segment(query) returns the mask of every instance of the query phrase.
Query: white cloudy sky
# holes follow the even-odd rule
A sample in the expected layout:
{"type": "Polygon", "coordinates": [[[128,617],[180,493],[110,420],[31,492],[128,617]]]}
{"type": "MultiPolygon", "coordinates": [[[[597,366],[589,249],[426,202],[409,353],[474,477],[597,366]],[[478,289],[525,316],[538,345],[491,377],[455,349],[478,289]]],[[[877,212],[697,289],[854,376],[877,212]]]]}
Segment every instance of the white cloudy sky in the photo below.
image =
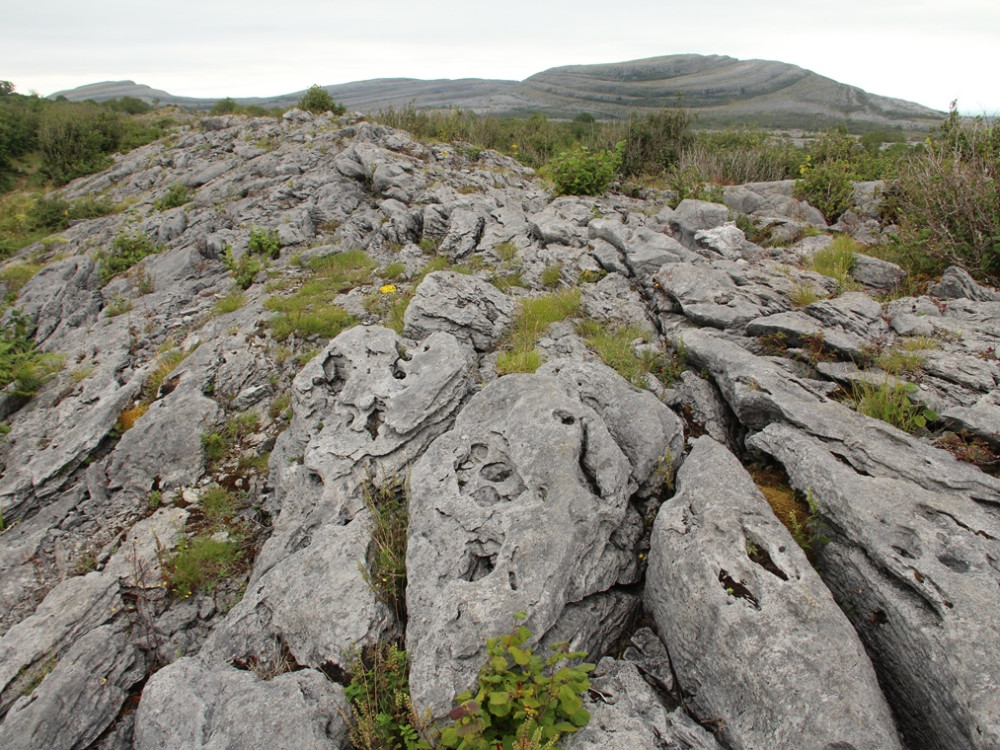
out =
{"type": "Polygon", "coordinates": [[[678,53],[724,54],[742,59],[759,58],[792,63],[877,94],[912,100],[944,111],[954,98],[963,112],[1000,112],[1000,82],[996,73],[1000,48],[1000,2],[993,0],[837,0],[829,3],[810,0],[576,0],[559,4],[537,0],[433,0],[421,3],[398,0],[309,2],[305,0],[209,0],[154,3],[113,0],[6,0],[0,19],[0,79],[12,80],[20,92],[48,93],[98,81],[131,79],[179,95],[205,97],[274,95],[301,90],[314,83],[325,85],[381,77],[448,78],[478,77],[519,80],[552,66],[620,61],[678,53]]]}

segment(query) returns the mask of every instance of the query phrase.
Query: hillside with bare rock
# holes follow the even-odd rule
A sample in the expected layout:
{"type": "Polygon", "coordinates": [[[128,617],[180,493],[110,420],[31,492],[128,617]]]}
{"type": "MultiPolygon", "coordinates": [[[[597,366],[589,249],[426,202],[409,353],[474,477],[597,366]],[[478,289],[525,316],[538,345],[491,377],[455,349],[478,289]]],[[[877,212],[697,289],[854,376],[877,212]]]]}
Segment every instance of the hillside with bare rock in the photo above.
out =
{"type": "MultiPolygon", "coordinates": [[[[785,182],[726,186],[716,204],[648,188],[639,196],[554,197],[551,185],[515,159],[460,143],[426,143],[381,124],[292,109],[281,118],[207,117],[115,159],[112,168],[67,184],[58,195],[69,203],[99,196],[117,208],[19,250],[3,267],[32,269],[3,314],[4,354],[26,335],[47,366],[30,384],[21,372],[0,394],[0,747],[114,750],[390,747],[374,730],[394,732],[398,748],[467,747],[513,720],[564,748],[751,750],[987,750],[1000,744],[1000,294],[954,267],[924,296],[902,296],[903,269],[864,253],[882,238],[875,184],[856,185],[852,207],[833,228],[785,182]],[[852,275],[822,276],[816,258],[852,247],[852,275]],[[378,673],[397,702],[374,708],[364,682],[378,673]]],[[[540,74],[521,85],[563,97],[572,80],[618,78],[647,89],[665,62],[540,74]]],[[[750,64],[743,85],[762,101],[810,77],[750,64]]]]}

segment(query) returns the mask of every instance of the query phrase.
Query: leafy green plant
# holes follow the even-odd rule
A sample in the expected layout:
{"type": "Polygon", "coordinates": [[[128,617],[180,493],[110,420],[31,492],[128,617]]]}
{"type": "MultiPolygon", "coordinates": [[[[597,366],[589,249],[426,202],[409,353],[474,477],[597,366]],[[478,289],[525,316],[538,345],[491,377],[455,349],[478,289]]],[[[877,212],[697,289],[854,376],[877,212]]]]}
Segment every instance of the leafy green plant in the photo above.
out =
{"type": "Polygon", "coordinates": [[[427,738],[432,734],[429,721],[417,716],[411,701],[408,682],[408,658],[396,643],[380,643],[362,650],[350,667],[351,681],[343,690],[352,710],[349,737],[353,747],[359,750],[429,750],[431,745],[427,738]]]}
{"type": "Polygon", "coordinates": [[[938,415],[933,410],[918,402],[914,403],[909,397],[919,390],[915,384],[903,382],[895,383],[885,382],[874,384],[863,381],[856,381],[852,386],[851,399],[856,410],[861,413],[874,418],[879,419],[907,432],[914,432],[925,427],[930,422],[937,421],[938,415]]]}
{"type": "Polygon", "coordinates": [[[227,245],[221,254],[221,259],[226,268],[232,273],[234,282],[239,289],[246,290],[252,285],[257,275],[263,268],[262,264],[251,256],[249,252],[245,253],[237,260],[233,258],[231,247],[227,245]]]}
{"type": "Polygon", "coordinates": [[[841,161],[829,161],[814,165],[811,155],[807,155],[806,160],[800,168],[801,178],[797,180],[793,191],[796,198],[806,201],[818,209],[826,218],[828,223],[832,223],[852,205],[853,177],[850,163],[841,161]]]}
{"type": "Polygon", "coordinates": [[[183,205],[191,200],[190,192],[187,187],[180,183],[175,183],[170,188],[166,194],[161,198],[154,202],[154,207],[161,211],[172,209],[183,205]]]}
{"type": "Polygon", "coordinates": [[[102,284],[106,284],[116,275],[132,267],[146,257],[159,252],[163,247],[157,245],[146,235],[139,232],[130,234],[122,233],[115,236],[109,249],[97,255],[100,262],[100,276],[102,284]]]}
{"type": "Polygon", "coordinates": [[[624,144],[620,143],[613,151],[603,150],[593,152],[585,146],[577,145],[559,153],[549,162],[546,168],[548,174],[554,182],[556,195],[601,195],[606,191],[621,165],[624,144]]]}
{"type": "Polygon", "coordinates": [[[344,106],[336,102],[328,92],[317,84],[313,84],[298,101],[296,105],[299,109],[317,114],[329,111],[336,115],[343,115],[346,111],[344,106]]]}
{"type": "Polygon", "coordinates": [[[207,461],[212,462],[216,462],[221,460],[226,456],[228,449],[227,443],[221,434],[215,432],[211,433],[201,433],[201,439],[202,447],[207,461]]]}
{"type": "MultiPolygon", "coordinates": [[[[456,697],[458,705],[448,716],[455,723],[441,732],[440,746],[462,750],[518,750],[541,746],[550,747],[564,735],[574,733],[589,722],[591,714],[584,708],[581,695],[589,689],[590,683],[587,674],[594,669],[594,664],[574,663],[587,657],[585,652],[570,652],[567,643],[554,644],[552,655],[544,659],[525,646],[532,633],[521,624],[506,635],[486,639],[487,662],[480,672],[477,692],[466,691],[456,697]]],[[[524,619],[524,613],[517,613],[515,619],[524,619]]]]}
{"type": "Polygon", "coordinates": [[[6,323],[0,326],[0,389],[14,383],[14,395],[23,398],[30,398],[62,367],[63,359],[60,355],[37,351],[33,337],[34,328],[29,319],[18,310],[12,310],[6,323]]]}
{"type": "Polygon", "coordinates": [[[267,229],[255,226],[251,228],[248,244],[248,253],[258,255],[265,255],[272,259],[277,259],[280,255],[280,249],[281,245],[279,235],[277,229],[267,229]]]}

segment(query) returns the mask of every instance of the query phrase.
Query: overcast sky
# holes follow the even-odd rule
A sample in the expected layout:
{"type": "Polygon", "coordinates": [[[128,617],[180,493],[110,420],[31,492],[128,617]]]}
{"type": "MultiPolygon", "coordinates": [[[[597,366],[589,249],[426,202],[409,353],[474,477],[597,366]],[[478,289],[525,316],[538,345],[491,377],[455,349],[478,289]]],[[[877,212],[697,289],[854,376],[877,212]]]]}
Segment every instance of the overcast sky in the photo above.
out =
{"type": "Polygon", "coordinates": [[[963,113],[1000,112],[1000,0],[841,0],[821,3],[816,0],[576,0],[572,2],[445,0],[417,3],[398,0],[310,2],[303,0],[175,0],[165,3],[106,0],[6,0],[0,19],[0,79],[11,80],[22,94],[33,90],[43,95],[89,83],[130,79],[177,95],[203,97],[269,96],[302,90],[314,83],[325,85],[382,77],[522,79],[547,68],[562,65],[613,62],[680,53],[722,54],[742,59],[760,58],[791,63],[876,94],[911,100],[943,111],[956,98],[963,113]]]}

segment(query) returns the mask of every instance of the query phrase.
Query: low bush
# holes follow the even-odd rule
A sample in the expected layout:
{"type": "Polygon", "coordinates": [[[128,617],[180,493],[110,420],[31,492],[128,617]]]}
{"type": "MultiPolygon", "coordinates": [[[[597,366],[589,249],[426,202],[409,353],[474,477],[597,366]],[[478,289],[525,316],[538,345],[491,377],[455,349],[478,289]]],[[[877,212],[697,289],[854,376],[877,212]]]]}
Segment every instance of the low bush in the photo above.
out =
{"type": "Polygon", "coordinates": [[[794,197],[807,202],[818,209],[831,225],[843,213],[851,207],[853,188],[852,180],[855,179],[848,161],[827,161],[814,165],[811,155],[807,155],[806,160],[800,168],[801,177],[795,182],[794,197]]]}
{"type": "Polygon", "coordinates": [[[106,284],[116,275],[130,268],[146,257],[162,250],[162,246],[158,246],[146,235],[139,232],[129,234],[124,233],[116,235],[112,242],[111,248],[99,254],[100,268],[99,274],[103,285],[106,284]]]}
{"type": "Polygon", "coordinates": [[[299,100],[296,105],[299,109],[317,114],[329,111],[336,115],[343,115],[346,111],[344,106],[336,102],[330,94],[324,89],[318,85],[313,84],[299,100]]]}
{"type": "Polygon", "coordinates": [[[618,171],[622,161],[623,144],[619,144],[613,151],[603,150],[592,152],[587,147],[578,145],[557,154],[546,166],[547,175],[554,181],[556,195],[600,195],[605,192],[618,171]]]}
{"type": "Polygon", "coordinates": [[[248,244],[248,251],[250,254],[265,255],[273,260],[279,258],[281,245],[279,235],[277,229],[267,229],[255,226],[251,228],[248,244]]]}
{"type": "Polygon", "coordinates": [[[163,197],[154,202],[154,207],[161,211],[172,209],[183,205],[191,200],[190,192],[187,187],[179,183],[174,183],[163,197]]]}
{"type": "MultiPolygon", "coordinates": [[[[518,750],[551,746],[566,734],[570,734],[587,725],[591,717],[580,697],[590,688],[588,673],[594,669],[594,664],[574,663],[587,657],[586,652],[571,652],[567,643],[554,644],[552,655],[544,659],[524,645],[532,635],[525,626],[517,626],[509,634],[487,639],[487,662],[480,672],[477,692],[466,691],[456,697],[458,705],[448,716],[455,723],[441,732],[440,746],[460,750],[518,750]]],[[[514,616],[523,620],[524,612],[514,616]]]]}

